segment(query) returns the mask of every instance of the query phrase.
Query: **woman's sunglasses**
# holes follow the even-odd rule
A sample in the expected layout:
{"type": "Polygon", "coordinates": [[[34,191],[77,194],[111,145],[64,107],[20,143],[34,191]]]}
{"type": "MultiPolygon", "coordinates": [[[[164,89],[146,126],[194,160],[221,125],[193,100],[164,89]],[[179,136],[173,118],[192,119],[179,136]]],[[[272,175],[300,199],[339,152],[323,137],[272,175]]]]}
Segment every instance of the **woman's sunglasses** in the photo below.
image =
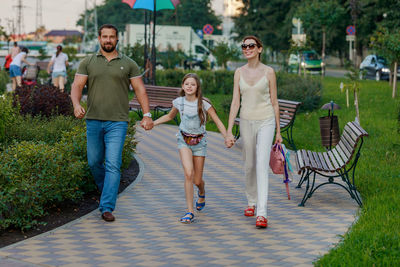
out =
{"type": "Polygon", "coordinates": [[[248,44],[242,44],[241,46],[242,50],[246,50],[247,48],[252,49],[253,49],[258,45],[255,43],[252,43],[248,44]]]}

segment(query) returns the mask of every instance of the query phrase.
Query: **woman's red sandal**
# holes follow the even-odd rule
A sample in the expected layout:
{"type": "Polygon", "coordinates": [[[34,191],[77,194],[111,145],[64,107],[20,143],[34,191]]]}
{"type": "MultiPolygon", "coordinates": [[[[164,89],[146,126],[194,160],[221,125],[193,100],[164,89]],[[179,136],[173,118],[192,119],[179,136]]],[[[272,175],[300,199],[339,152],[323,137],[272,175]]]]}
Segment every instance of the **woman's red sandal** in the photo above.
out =
{"type": "Polygon", "coordinates": [[[244,211],[244,215],[249,217],[254,216],[255,211],[255,207],[254,206],[251,206],[247,207],[244,211]]]}
{"type": "Polygon", "coordinates": [[[265,217],[261,216],[257,216],[256,225],[257,228],[267,228],[267,219],[265,217]]]}

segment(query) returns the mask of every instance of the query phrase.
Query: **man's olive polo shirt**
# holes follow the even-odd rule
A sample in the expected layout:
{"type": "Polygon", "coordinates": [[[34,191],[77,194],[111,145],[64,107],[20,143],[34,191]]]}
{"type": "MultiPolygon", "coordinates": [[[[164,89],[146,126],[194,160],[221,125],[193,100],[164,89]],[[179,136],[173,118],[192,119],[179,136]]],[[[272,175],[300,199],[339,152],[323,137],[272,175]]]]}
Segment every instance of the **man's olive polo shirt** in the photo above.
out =
{"type": "Polygon", "coordinates": [[[88,85],[88,95],[86,119],[91,119],[107,121],[129,121],[129,99],[128,95],[131,78],[138,77],[140,73],[138,65],[131,59],[124,55],[120,54],[109,62],[99,51],[98,53],[87,57],[81,62],[77,71],[77,75],[84,75],[88,76],[87,87],[88,85]]]}

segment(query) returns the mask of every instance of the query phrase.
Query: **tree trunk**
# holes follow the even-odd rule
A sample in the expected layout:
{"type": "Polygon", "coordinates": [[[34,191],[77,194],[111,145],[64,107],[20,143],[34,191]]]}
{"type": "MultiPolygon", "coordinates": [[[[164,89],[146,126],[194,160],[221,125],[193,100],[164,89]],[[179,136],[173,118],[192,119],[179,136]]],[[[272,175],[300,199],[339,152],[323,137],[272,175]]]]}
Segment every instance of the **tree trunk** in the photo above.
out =
{"type": "Polygon", "coordinates": [[[323,26],[322,29],[322,53],[321,58],[322,56],[322,62],[325,62],[325,54],[326,38],[326,33],[325,26],[323,26]]]}
{"type": "Polygon", "coordinates": [[[398,63],[399,62],[395,61],[394,66],[394,70],[393,74],[394,72],[393,79],[393,85],[392,98],[395,98],[396,97],[397,83],[397,71],[398,63]]]}
{"type": "Polygon", "coordinates": [[[358,97],[357,89],[355,87],[354,90],[354,102],[356,110],[356,116],[359,124],[361,125],[360,120],[359,112],[358,97]]]}

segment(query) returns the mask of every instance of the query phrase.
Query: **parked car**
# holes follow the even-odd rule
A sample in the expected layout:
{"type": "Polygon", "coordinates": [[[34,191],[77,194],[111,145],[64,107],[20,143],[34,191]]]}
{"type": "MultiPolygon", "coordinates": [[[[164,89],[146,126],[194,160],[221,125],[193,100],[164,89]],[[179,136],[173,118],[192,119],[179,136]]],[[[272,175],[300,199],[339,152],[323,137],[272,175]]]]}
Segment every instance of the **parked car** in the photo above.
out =
{"type": "MultiPolygon", "coordinates": [[[[372,54],[373,55],[368,55],[362,62],[360,65],[360,79],[375,79],[376,81],[385,80],[389,80],[389,76],[391,72],[390,68],[385,58],[382,57],[378,55],[372,54]]],[[[399,79],[400,75],[400,65],[397,70],[397,76],[399,79]]]]}
{"type": "Polygon", "coordinates": [[[313,74],[317,74],[324,75],[325,73],[325,65],[321,58],[319,56],[314,50],[309,50],[311,51],[304,51],[299,54],[291,54],[289,57],[288,65],[289,69],[289,72],[296,73],[298,73],[299,69],[299,64],[300,64],[302,71],[305,67],[306,73],[313,74]]]}

